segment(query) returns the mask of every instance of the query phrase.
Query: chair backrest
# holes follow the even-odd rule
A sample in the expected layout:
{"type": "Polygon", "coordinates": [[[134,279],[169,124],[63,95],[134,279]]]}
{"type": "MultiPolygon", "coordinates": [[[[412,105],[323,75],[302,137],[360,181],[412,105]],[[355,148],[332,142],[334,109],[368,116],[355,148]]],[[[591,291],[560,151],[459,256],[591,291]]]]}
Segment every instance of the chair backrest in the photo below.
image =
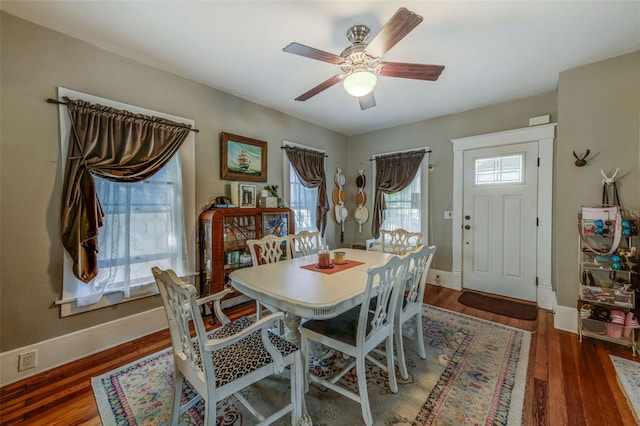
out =
{"type": "Polygon", "coordinates": [[[422,236],[422,232],[410,232],[401,228],[391,231],[385,230],[381,230],[381,246],[383,252],[399,255],[404,255],[418,248],[422,236]]]}
{"type": "MultiPolygon", "coordinates": [[[[208,377],[213,378],[213,363],[202,362],[199,351],[195,351],[190,332],[189,320],[193,320],[193,324],[200,347],[204,347],[207,342],[206,331],[197,302],[197,292],[194,286],[181,281],[172,270],[162,270],[153,266],[152,271],[160,292],[164,305],[169,325],[169,329],[176,362],[183,373],[191,380],[194,374],[201,370],[205,377],[204,383],[208,377]]],[[[193,384],[199,387],[198,383],[193,384]]]]}
{"type": "Polygon", "coordinates": [[[409,259],[394,256],[384,265],[369,269],[364,299],[360,314],[357,333],[357,342],[365,342],[379,332],[390,331],[393,326],[394,317],[399,298],[404,288],[409,259]]]}
{"type": "Polygon", "coordinates": [[[320,247],[320,231],[311,231],[303,230],[291,236],[291,241],[292,257],[306,256],[317,252],[320,247]]]}
{"type": "Polygon", "coordinates": [[[436,246],[432,246],[422,245],[416,250],[405,257],[409,260],[407,275],[407,284],[405,290],[405,304],[400,304],[402,309],[406,310],[412,305],[422,305],[427,281],[428,272],[432,261],[436,251],[436,246]]]}
{"type": "Polygon", "coordinates": [[[267,235],[259,239],[248,240],[246,244],[249,247],[252,258],[253,264],[255,266],[262,264],[273,263],[289,258],[291,255],[291,240],[290,235],[281,236],[267,235]]]}

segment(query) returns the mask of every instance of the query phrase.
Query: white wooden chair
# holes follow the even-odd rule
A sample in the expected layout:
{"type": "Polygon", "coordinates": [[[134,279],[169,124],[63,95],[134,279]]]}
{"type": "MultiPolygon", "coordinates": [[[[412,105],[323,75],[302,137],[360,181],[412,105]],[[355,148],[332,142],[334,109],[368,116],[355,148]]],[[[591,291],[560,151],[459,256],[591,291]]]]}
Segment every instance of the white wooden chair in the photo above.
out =
{"type": "Polygon", "coordinates": [[[415,336],[419,356],[423,359],[426,359],[426,352],[424,344],[424,338],[422,326],[422,311],[424,295],[427,282],[427,277],[430,266],[436,251],[436,246],[429,246],[423,245],[413,252],[407,255],[409,262],[405,290],[400,299],[399,305],[396,311],[395,329],[394,334],[396,342],[396,348],[400,373],[403,379],[408,379],[408,373],[405,360],[403,341],[403,325],[412,318],[415,318],[415,336]]]}
{"type": "Polygon", "coordinates": [[[233,394],[259,421],[261,425],[267,425],[291,412],[291,425],[297,425],[301,421],[303,408],[302,394],[303,376],[300,350],[293,344],[267,331],[283,314],[274,314],[255,322],[247,316],[231,322],[221,309],[220,300],[232,290],[230,289],[197,300],[195,287],[180,280],[171,269],[164,271],[154,266],[152,270],[161,294],[168,320],[174,355],[174,386],[171,425],[177,425],[180,414],[198,402],[200,398],[194,398],[185,405],[180,404],[184,379],[188,380],[205,401],[204,422],[207,426],[216,425],[216,403],[233,394]],[[291,402],[266,418],[255,410],[240,391],[252,384],[271,375],[281,373],[285,367],[290,367],[291,377],[291,402]],[[214,301],[214,313],[223,325],[207,335],[199,306],[214,301]],[[191,319],[197,336],[192,339],[189,325],[191,319]]]}
{"type": "Polygon", "coordinates": [[[291,236],[291,241],[292,257],[306,256],[317,252],[320,247],[320,231],[311,231],[303,230],[291,236]]]}
{"type": "Polygon", "coordinates": [[[422,232],[410,232],[401,228],[391,231],[385,230],[381,230],[381,247],[383,252],[398,255],[403,255],[418,248],[422,237],[422,232]]]}
{"type": "Polygon", "coordinates": [[[354,358],[344,370],[327,379],[316,376],[306,371],[305,378],[305,386],[307,390],[309,381],[317,383],[324,387],[331,389],[361,404],[363,419],[368,426],[373,424],[367,389],[365,358],[388,372],[390,390],[394,393],[398,392],[393,356],[393,350],[387,350],[387,366],[367,355],[384,341],[387,348],[393,348],[393,337],[395,314],[400,294],[404,286],[409,260],[393,256],[385,265],[369,269],[366,287],[362,304],[334,318],[326,320],[310,320],[302,324],[302,343],[303,363],[307,369],[310,351],[314,343],[319,343],[354,358]],[[338,381],[355,366],[358,380],[358,394],[342,386],[338,381]],[[376,298],[375,309],[369,309],[370,301],[376,298]]]}
{"type": "MultiPolygon", "coordinates": [[[[246,244],[249,248],[252,257],[253,265],[256,266],[263,264],[273,263],[285,260],[290,257],[292,252],[291,247],[291,240],[290,235],[281,236],[271,235],[267,235],[259,239],[255,239],[247,240],[246,244]]],[[[275,307],[256,301],[256,319],[261,319],[263,306],[273,313],[278,311],[275,307]]],[[[281,321],[278,326],[281,335],[283,331],[281,321]]]]}

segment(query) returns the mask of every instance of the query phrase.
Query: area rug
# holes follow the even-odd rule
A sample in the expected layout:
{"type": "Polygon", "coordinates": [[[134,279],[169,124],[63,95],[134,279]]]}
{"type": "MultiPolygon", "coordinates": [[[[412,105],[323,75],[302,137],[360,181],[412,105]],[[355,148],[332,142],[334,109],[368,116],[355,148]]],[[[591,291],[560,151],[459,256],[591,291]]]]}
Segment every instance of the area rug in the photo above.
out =
{"type": "Polygon", "coordinates": [[[626,396],[630,406],[634,414],[636,420],[640,425],[640,363],[612,355],[610,355],[611,359],[616,371],[617,378],[626,396]]]}
{"type": "Polygon", "coordinates": [[[465,291],[459,296],[458,301],[467,306],[502,315],[514,318],[526,320],[535,320],[537,317],[537,305],[496,297],[494,297],[474,292],[465,291]]]}
{"type": "MultiPolygon", "coordinates": [[[[402,380],[398,373],[399,391],[396,395],[389,391],[386,373],[372,365],[368,367],[367,375],[369,398],[375,425],[513,425],[521,423],[531,333],[424,304],[423,330],[427,349],[427,360],[418,358],[414,342],[407,341],[405,346],[409,375],[408,380],[402,380]]],[[[171,399],[172,377],[172,352],[167,349],[93,379],[92,384],[103,425],[168,425],[171,399]]],[[[305,397],[307,411],[316,426],[363,425],[359,404],[332,391],[312,385],[305,397]]],[[[245,391],[245,396],[266,414],[275,411],[273,407],[279,407],[289,395],[287,373],[266,379],[245,391]]],[[[235,398],[229,398],[218,405],[218,425],[246,426],[257,422],[235,398]]],[[[348,362],[342,354],[338,353],[323,359],[314,358],[309,361],[313,374],[331,376],[338,366],[348,362]]],[[[202,425],[202,401],[180,418],[180,425],[202,425]]],[[[354,389],[358,386],[355,372],[347,375],[340,380],[354,389]]],[[[192,388],[186,383],[182,392],[185,401],[197,396],[192,388]]],[[[285,417],[277,425],[290,424],[289,418],[285,417]]],[[[415,329],[415,324],[409,324],[406,332],[415,329]]]]}

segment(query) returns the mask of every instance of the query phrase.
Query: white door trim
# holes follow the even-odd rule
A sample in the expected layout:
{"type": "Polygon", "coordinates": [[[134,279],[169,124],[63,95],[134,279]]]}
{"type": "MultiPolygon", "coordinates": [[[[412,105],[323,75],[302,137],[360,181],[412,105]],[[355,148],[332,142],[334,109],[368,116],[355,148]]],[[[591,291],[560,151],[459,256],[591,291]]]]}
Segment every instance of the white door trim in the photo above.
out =
{"type": "Polygon", "coordinates": [[[462,220],[464,163],[463,158],[464,151],[469,150],[536,141],[539,143],[539,156],[540,160],[538,190],[538,211],[539,225],[537,229],[538,248],[537,257],[537,274],[538,280],[537,303],[541,308],[553,310],[555,306],[555,296],[552,289],[551,271],[552,259],[552,219],[554,142],[556,123],[549,124],[462,138],[452,139],[453,149],[453,207],[452,240],[452,275],[457,281],[457,289],[462,290],[462,220]]]}

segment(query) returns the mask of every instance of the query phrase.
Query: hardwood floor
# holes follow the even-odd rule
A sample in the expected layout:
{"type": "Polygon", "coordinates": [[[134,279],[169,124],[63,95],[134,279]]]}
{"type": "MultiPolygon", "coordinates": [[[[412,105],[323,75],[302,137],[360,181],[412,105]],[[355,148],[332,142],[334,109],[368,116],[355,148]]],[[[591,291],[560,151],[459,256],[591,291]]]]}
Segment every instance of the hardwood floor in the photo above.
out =
{"type": "MultiPolygon", "coordinates": [[[[553,329],[553,313],[541,309],[536,321],[517,320],[467,307],[457,302],[460,292],[429,285],[424,301],[434,305],[532,332],[530,355],[522,422],[523,425],[609,425],[624,426],[637,424],[617,381],[615,372],[609,358],[609,353],[633,360],[631,350],[627,347],[585,337],[581,344],[576,335],[553,329]]],[[[10,385],[0,389],[0,424],[5,425],[101,425],[90,382],[91,378],[170,346],[168,329],[130,342],[10,385]]],[[[235,315],[245,314],[255,306],[251,305],[235,311],[235,315]]]]}

